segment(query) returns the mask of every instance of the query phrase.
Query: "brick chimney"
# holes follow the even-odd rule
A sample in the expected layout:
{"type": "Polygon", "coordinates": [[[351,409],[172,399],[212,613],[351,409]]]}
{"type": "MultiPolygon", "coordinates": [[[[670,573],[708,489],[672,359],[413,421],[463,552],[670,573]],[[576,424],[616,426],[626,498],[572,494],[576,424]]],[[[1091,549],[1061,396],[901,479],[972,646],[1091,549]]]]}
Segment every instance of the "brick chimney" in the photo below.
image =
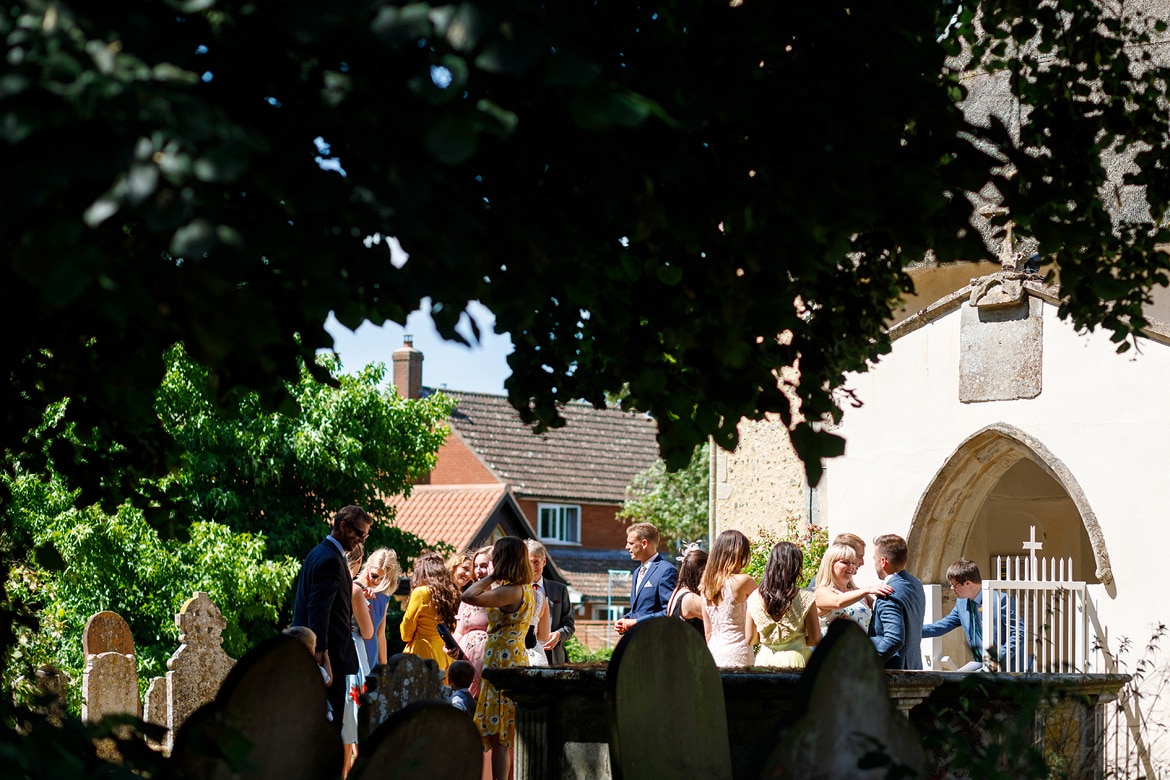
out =
{"type": "Polygon", "coordinates": [[[393,373],[393,382],[399,396],[405,399],[416,399],[421,398],[423,353],[413,348],[413,336],[404,334],[404,346],[392,353],[393,373]]]}

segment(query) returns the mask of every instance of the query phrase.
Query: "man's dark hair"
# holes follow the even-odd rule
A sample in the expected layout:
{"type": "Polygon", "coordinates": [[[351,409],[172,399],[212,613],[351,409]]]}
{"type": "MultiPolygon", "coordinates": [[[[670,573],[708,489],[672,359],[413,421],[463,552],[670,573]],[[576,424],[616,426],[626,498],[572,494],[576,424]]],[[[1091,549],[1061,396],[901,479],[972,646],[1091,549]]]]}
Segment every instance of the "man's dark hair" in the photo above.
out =
{"type": "Polygon", "coordinates": [[[360,521],[372,526],[372,520],[368,514],[360,507],[355,505],[348,505],[339,510],[334,517],[332,526],[335,530],[341,522],[346,522],[352,525],[360,521]]]}
{"type": "Polygon", "coordinates": [[[952,582],[959,583],[981,583],[982,581],[980,570],[974,562],[965,558],[961,558],[949,566],[946,573],[947,579],[952,582]]]}

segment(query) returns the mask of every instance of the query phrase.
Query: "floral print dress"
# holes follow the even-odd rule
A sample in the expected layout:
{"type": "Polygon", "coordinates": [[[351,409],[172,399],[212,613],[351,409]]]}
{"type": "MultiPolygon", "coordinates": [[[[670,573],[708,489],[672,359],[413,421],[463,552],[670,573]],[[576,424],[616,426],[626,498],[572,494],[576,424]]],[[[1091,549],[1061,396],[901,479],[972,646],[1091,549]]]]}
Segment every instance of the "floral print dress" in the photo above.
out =
{"type": "MultiPolygon", "coordinates": [[[[509,613],[493,607],[487,608],[488,622],[487,640],[484,647],[483,668],[507,668],[529,665],[524,640],[535,606],[535,598],[531,583],[523,586],[523,599],[521,605],[515,612],[509,613]]],[[[515,703],[501,693],[485,678],[481,683],[479,698],[474,718],[477,727],[484,740],[485,750],[491,747],[487,737],[496,735],[501,745],[507,746],[512,744],[515,731],[515,703]]]]}

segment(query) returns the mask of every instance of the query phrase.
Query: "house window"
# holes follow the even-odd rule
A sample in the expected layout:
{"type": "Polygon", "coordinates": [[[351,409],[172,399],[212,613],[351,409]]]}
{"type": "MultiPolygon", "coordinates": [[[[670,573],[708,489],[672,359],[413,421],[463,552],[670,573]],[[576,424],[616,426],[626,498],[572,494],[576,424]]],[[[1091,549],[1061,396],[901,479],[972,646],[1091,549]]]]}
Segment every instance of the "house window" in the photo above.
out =
{"type": "Polygon", "coordinates": [[[540,504],[538,508],[539,522],[539,534],[542,541],[566,544],[580,544],[580,507],[574,505],[540,504]]]}

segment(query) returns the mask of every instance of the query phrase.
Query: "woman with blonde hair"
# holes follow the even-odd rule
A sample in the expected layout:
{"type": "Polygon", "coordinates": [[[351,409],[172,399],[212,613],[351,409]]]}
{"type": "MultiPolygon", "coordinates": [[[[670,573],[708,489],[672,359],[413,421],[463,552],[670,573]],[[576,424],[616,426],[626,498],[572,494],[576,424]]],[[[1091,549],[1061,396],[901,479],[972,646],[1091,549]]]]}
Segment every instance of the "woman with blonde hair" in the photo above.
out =
{"type": "Polygon", "coordinates": [[[473,573],[473,554],[469,551],[455,553],[446,560],[446,567],[459,591],[462,592],[474,580],[473,573]]]}
{"type": "Polygon", "coordinates": [[[748,623],[746,631],[750,645],[759,642],[760,648],[755,660],[756,665],[789,668],[804,668],[811,654],[810,647],[820,643],[821,635],[814,595],[798,587],[798,580],[802,574],[803,554],[800,548],[790,542],[781,541],[772,548],[759,588],[747,598],[748,623]]]}
{"type": "Polygon", "coordinates": [[[355,616],[361,612],[360,607],[367,607],[372,628],[372,638],[363,637],[358,654],[363,675],[368,675],[373,668],[388,661],[386,630],[386,617],[391,597],[397,586],[400,570],[396,551],[386,548],[380,548],[371,553],[358,575],[353,608],[355,616]]]}
{"type": "MultiPolygon", "coordinates": [[[[506,668],[529,665],[524,640],[535,606],[532,569],[526,545],[516,537],[503,537],[494,544],[492,555],[492,573],[472,584],[462,595],[463,602],[487,608],[488,633],[483,662],[485,668],[506,668]]],[[[487,680],[482,680],[474,721],[484,741],[485,750],[489,750],[493,780],[506,780],[510,775],[511,749],[515,734],[515,703],[503,695],[487,680]]]]}
{"type": "Polygon", "coordinates": [[[863,588],[854,583],[853,578],[863,562],[854,546],[848,543],[835,543],[826,548],[814,584],[814,593],[822,635],[826,634],[831,621],[844,617],[855,622],[867,631],[873,615],[874,596],[889,595],[894,589],[882,582],[863,588]]]}
{"type": "Polygon", "coordinates": [[[742,571],[750,559],[750,543],[744,534],[735,530],[727,530],[720,533],[712,547],[700,584],[708,626],[707,642],[713,658],[719,667],[752,666],[754,658],[747,636],[747,598],[757,587],[756,581],[742,571]]]}
{"type": "Polygon", "coordinates": [[[406,644],[404,652],[435,660],[441,670],[445,670],[453,660],[445,651],[445,645],[438,631],[438,625],[454,626],[459,599],[459,592],[440,555],[432,551],[425,551],[415,560],[411,575],[411,596],[400,627],[401,637],[406,644]]]}
{"type": "MultiPolygon", "coordinates": [[[[471,663],[475,671],[473,678],[468,690],[473,697],[478,697],[480,689],[485,644],[487,639],[488,618],[486,608],[462,602],[458,610],[457,625],[454,636],[462,651],[465,660],[471,663]]],[[[492,571],[491,555],[493,547],[488,546],[475,551],[473,558],[473,583],[487,577],[492,571]]]]}

